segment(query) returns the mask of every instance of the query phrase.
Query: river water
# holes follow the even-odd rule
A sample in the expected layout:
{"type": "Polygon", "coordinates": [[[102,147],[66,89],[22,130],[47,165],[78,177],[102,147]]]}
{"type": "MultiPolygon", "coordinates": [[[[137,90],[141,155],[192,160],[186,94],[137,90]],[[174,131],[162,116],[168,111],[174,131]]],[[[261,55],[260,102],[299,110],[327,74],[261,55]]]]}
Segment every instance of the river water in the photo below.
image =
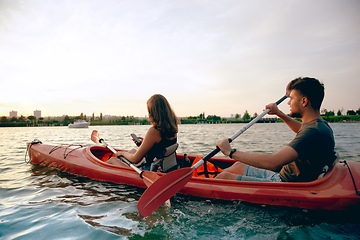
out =
{"type": "MultiPolygon", "coordinates": [[[[86,129],[71,129],[64,127],[0,128],[2,139],[0,143],[0,239],[146,239],[360,239],[360,216],[347,215],[341,216],[332,214],[256,205],[246,203],[199,198],[177,194],[171,199],[172,205],[171,209],[163,206],[146,218],[141,217],[137,211],[136,204],[145,189],[124,185],[94,181],[83,177],[79,177],[48,168],[25,163],[26,143],[38,138],[44,143],[60,144],[58,143],[92,145],[90,138],[92,130],[96,129],[110,146],[123,149],[129,149],[134,147],[130,134],[144,135],[149,126],[91,126],[86,129]]],[[[213,150],[216,142],[221,139],[229,137],[242,128],[245,124],[198,124],[196,125],[180,125],[178,137],[179,147],[178,152],[182,152],[206,155],[213,150]]],[[[295,136],[284,123],[254,124],[232,143],[233,147],[247,151],[272,153],[283,147],[295,136]]],[[[360,123],[334,123],[330,124],[334,131],[336,146],[342,159],[360,162],[360,123]]]]}

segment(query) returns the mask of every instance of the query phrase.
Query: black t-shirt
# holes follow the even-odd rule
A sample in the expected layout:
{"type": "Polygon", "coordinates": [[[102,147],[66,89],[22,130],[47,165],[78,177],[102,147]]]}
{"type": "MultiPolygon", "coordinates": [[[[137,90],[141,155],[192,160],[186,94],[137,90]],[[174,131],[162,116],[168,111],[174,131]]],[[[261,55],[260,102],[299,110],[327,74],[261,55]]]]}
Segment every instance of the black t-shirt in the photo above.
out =
{"type": "Polygon", "coordinates": [[[288,145],[294,149],[299,155],[298,159],[284,166],[279,173],[283,182],[307,182],[316,180],[321,173],[324,166],[327,165],[332,166],[332,163],[336,160],[336,155],[334,150],[335,144],[333,132],[330,126],[323,119],[319,118],[303,124],[296,136],[288,145]]]}

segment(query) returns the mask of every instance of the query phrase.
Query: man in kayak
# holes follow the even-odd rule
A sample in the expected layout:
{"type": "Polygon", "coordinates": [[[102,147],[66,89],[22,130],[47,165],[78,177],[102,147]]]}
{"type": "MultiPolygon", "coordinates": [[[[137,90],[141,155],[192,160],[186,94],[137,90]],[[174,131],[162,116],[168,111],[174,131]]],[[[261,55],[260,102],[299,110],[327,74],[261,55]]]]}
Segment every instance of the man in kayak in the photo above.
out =
{"type": "Polygon", "coordinates": [[[231,148],[228,139],[224,139],[218,142],[216,146],[220,148],[223,154],[238,161],[230,167],[226,169],[215,178],[222,179],[227,179],[243,181],[276,182],[307,182],[316,180],[326,166],[329,168],[333,166],[336,156],[334,149],[335,144],[332,128],[320,117],[320,107],[324,97],[324,85],[314,78],[307,78],[297,78],[291,81],[287,86],[287,94],[290,99],[288,103],[290,106],[290,116],[280,111],[275,103],[267,104],[266,109],[270,109],[269,114],[278,116],[296,133],[296,137],[287,145],[274,154],[250,153],[231,148]],[[302,123],[294,119],[295,118],[300,118],[302,123]]]}

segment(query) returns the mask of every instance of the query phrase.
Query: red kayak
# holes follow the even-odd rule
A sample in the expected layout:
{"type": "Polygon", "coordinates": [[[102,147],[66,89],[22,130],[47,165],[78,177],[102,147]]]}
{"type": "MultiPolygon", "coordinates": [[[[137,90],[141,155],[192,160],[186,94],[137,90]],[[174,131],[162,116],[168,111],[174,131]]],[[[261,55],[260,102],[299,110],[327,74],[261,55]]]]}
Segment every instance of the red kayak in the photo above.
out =
{"type": "MultiPolygon", "coordinates": [[[[342,162],[335,165],[324,177],[312,182],[304,183],[290,183],[246,182],[227,180],[221,180],[209,178],[192,177],[191,179],[179,193],[202,197],[229,200],[238,200],[253,203],[269,205],[288,206],[304,209],[327,210],[356,211],[360,211],[360,194],[356,186],[360,187],[360,162],[342,162]]],[[[50,145],[32,142],[34,143],[28,143],[28,152],[30,160],[33,164],[39,164],[73,174],[86,177],[97,180],[132,185],[139,187],[145,188],[146,186],[138,173],[129,167],[121,167],[112,165],[105,162],[109,157],[111,153],[109,149],[100,146],[62,145],[50,145]]],[[[217,167],[224,168],[232,165],[235,161],[226,157],[214,157],[209,160],[217,167]]],[[[182,159],[185,154],[177,154],[177,159],[182,159]]],[[[187,156],[192,160],[197,156],[191,154],[187,156]]],[[[165,175],[162,173],[156,173],[160,176],[165,175]]]]}

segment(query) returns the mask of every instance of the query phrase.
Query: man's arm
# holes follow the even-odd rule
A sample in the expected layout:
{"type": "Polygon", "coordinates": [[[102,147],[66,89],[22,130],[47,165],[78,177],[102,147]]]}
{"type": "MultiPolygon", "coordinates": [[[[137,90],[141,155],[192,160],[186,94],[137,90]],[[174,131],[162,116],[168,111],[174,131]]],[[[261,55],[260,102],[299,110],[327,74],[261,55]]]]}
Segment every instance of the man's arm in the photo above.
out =
{"type": "Polygon", "coordinates": [[[302,123],[296,120],[279,110],[276,104],[275,103],[271,103],[266,106],[266,109],[270,109],[269,115],[276,115],[284,121],[289,127],[292,130],[296,133],[299,131],[302,125],[302,123]]]}
{"type": "MultiPolygon", "coordinates": [[[[280,171],[281,167],[297,159],[299,154],[290,146],[286,146],[274,154],[253,153],[243,152],[238,150],[233,153],[232,158],[245,164],[250,165],[255,167],[269,170],[274,171],[280,171]]],[[[216,146],[220,148],[224,155],[228,156],[232,149],[227,139],[222,139],[224,140],[219,141],[216,146]]]]}

